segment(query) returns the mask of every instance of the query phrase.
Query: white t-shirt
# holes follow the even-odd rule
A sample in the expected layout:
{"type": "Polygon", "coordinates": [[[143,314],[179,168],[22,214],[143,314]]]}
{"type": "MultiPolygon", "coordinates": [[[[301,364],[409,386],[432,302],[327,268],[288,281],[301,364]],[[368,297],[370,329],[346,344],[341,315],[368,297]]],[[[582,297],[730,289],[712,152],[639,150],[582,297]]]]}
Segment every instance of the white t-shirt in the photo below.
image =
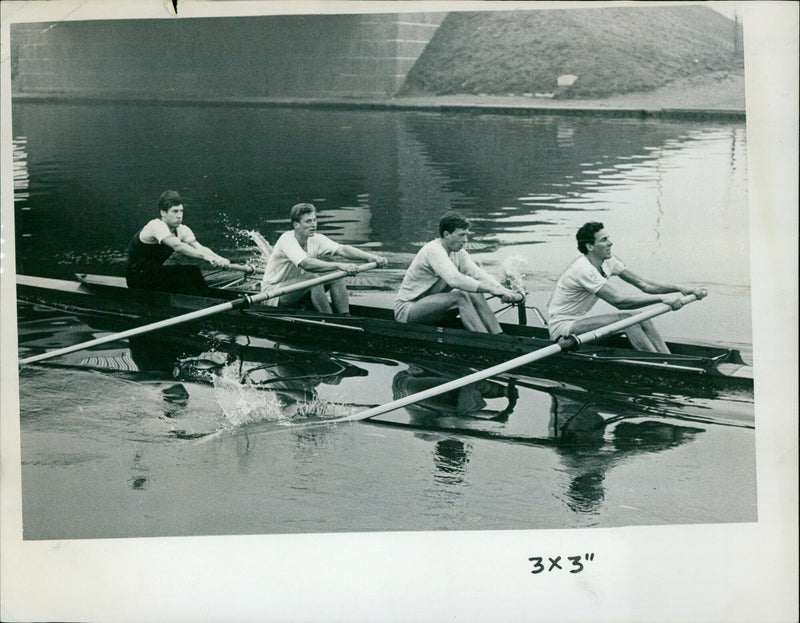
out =
{"type": "Polygon", "coordinates": [[[167,224],[162,219],[152,219],[143,227],[139,235],[139,240],[145,244],[159,244],[166,238],[174,235],[182,242],[189,244],[195,241],[196,237],[188,226],[181,224],[178,226],[175,233],[172,232],[167,224]]]}
{"type": "Polygon", "coordinates": [[[603,262],[602,267],[605,277],[596,269],[586,257],[582,255],[574,261],[570,265],[559,278],[548,305],[549,325],[551,336],[561,336],[558,325],[564,325],[583,317],[589,312],[598,300],[596,293],[607,283],[609,278],[620,273],[625,269],[625,265],[617,258],[613,256],[603,262]]]}
{"type": "MultiPolygon", "coordinates": [[[[286,285],[309,279],[320,275],[303,270],[299,265],[305,258],[323,258],[335,254],[341,245],[322,234],[316,233],[307,240],[308,251],[303,249],[291,229],[280,236],[274,247],[267,264],[261,286],[262,290],[278,285],[286,285]]],[[[266,305],[278,305],[278,297],[265,301],[266,305]]]]}
{"type": "Polygon", "coordinates": [[[421,297],[446,291],[448,287],[471,292],[477,292],[479,280],[495,282],[494,278],[476,264],[464,249],[450,253],[444,247],[441,238],[437,238],[424,245],[417,254],[407,270],[396,298],[401,301],[414,301],[421,297]]]}

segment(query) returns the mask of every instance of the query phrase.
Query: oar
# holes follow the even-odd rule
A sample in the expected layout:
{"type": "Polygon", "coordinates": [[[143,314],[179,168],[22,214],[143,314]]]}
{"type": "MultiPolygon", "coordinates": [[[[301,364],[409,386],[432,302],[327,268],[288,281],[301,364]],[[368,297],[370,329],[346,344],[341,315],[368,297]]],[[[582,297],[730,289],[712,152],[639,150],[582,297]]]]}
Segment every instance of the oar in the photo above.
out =
{"type": "Polygon", "coordinates": [[[248,274],[255,272],[255,268],[253,266],[236,264],[231,263],[230,265],[226,267],[229,271],[230,270],[247,273],[248,274]]]}
{"type": "MultiPolygon", "coordinates": [[[[646,320],[667,312],[672,309],[669,305],[661,303],[643,312],[577,336],[572,336],[559,342],[515,358],[508,361],[454,380],[365,411],[326,422],[327,423],[362,420],[371,418],[388,412],[468,385],[565,351],[575,349],[582,345],[620,331],[646,320]]],[[[696,300],[696,295],[689,295],[681,298],[684,305],[696,300]]]]}
{"type": "MultiPolygon", "coordinates": [[[[217,267],[216,269],[204,274],[206,280],[211,277],[218,274],[225,272],[229,270],[238,272],[242,272],[246,275],[250,275],[255,273],[255,267],[249,265],[231,264],[227,267],[217,267]]],[[[237,278],[241,280],[246,278],[237,278]]]]}
{"type": "MultiPolygon", "coordinates": [[[[346,271],[335,271],[316,278],[273,289],[269,289],[254,295],[245,295],[237,299],[161,321],[99,338],[93,340],[33,356],[19,360],[20,365],[27,364],[62,355],[94,346],[153,331],[209,316],[222,312],[239,308],[245,308],[255,303],[282,296],[286,294],[337,280],[348,275],[346,271]]],[[[370,262],[358,266],[355,272],[361,272],[377,267],[376,262],[370,262]]]]}

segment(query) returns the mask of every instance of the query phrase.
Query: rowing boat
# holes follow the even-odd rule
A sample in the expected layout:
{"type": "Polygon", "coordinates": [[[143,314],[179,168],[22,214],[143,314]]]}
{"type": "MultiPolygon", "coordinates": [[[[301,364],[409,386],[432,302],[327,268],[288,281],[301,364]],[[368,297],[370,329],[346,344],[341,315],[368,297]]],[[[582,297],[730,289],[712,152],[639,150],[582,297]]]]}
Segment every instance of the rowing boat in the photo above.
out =
{"type": "MultiPolygon", "coordinates": [[[[233,310],[193,323],[230,333],[235,332],[322,350],[414,358],[437,357],[477,366],[499,362],[550,345],[546,327],[506,323],[500,336],[466,331],[455,317],[444,326],[409,325],[394,321],[391,309],[351,304],[351,316],[340,316],[308,311],[255,305],[249,308],[233,310]]],[[[752,390],[752,368],[735,348],[684,342],[668,342],[671,354],[648,353],[634,350],[623,335],[614,337],[533,364],[526,372],[558,378],[602,379],[604,383],[622,382],[658,386],[665,380],[707,387],[722,383],[752,390]]],[[[209,289],[209,297],[129,289],[121,277],[81,274],[73,281],[17,275],[17,300],[71,312],[109,316],[131,324],[150,322],[209,307],[242,296],[242,291],[222,287],[209,289]]]]}

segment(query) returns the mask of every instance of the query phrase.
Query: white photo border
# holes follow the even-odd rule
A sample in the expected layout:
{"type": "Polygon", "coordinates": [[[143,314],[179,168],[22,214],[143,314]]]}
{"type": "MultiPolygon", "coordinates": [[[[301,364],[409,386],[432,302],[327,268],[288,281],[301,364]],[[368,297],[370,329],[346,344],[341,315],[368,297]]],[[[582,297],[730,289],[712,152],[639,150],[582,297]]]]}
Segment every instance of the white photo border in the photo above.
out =
{"type": "MultiPolygon", "coordinates": [[[[171,0],[1,2],[2,217],[0,334],[2,397],[0,473],[0,575],[0,620],[163,621],[385,621],[608,621],[740,621],[797,620],[797,582],[797,424],[798,4],[786,2],[733,2],[744,18],[753,329],[756,381],[756,418],[758,522],[743,524],[640,527],[616,529],[204,537],[51,541],[22,541],[20,442],[17,365],[9,27],[11,22],[98,18],[173,18],[171,0]],[[579,575],[531,575],[528,557],[548,553],[595,552],[596,564],[579,575]]],[[[180,17],[336,12],[397,12],[403,10],[487,10],[532,8],[529,2],[304,2],[179,0],[180,17]]],[[[581,4],[546,2],[546,9],[581,4]]]]}

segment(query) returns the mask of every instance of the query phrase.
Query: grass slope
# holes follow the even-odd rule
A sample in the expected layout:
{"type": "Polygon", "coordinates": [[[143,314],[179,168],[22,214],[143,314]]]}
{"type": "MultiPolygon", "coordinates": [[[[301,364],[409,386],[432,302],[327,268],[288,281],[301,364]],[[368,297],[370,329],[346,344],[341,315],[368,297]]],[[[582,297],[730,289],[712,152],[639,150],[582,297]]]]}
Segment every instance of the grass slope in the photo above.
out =
{"type": "Polygon", "coordinates": [[[445,20],[407,77],[401,95],[490,94],[556,93],[558,97],[597,97],[654,89],[674,81],[704,74],[723,72],[743,75],[741,45],[734,44],[734,22],[707,6],[667,6],[451,13],[445,20]],[[579,79],[570,87],[558,89],[557,78],[565,74],[575,74],[579,79]]]}

